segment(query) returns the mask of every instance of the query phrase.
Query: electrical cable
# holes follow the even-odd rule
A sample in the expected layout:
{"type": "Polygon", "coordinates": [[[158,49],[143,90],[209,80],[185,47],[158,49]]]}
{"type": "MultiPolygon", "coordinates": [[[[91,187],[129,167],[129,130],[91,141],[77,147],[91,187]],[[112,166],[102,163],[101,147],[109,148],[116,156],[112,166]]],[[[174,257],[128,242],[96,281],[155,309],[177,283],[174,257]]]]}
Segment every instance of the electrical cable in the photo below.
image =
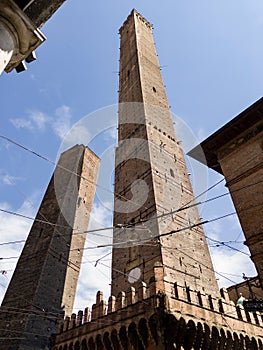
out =
{"type": "MultiPolygon", "coordinates": [[[[209,221],[209,222],[213,222],[217,220],[221,219],[228,216],[236,214],[237,213],[230,213],[232,214],[228,214],[222,217],[217,218],[210,220],[209,221]]],[[[32,153],[44,159],[50,161],[47,158],[43,157],[35,152],[30,150],[32,153]]],[[[192,225],[186,228],[183,229],[186,229],[190,227],[194,227],[198,225],[201,225],[201,223],[197,223],[199,224],[192,225]]],[[[177,232],[177,231],[174,232],[172,231],[169,233],[162,234],[164,235],[171,234],[177,232]]],[[[216,184],[215,183],[215,187],[218,183],[222,182],[222,180],[219,180],[221,181],[216,184]]],[[[214,187],[213,185],[212,187],[210,187],[207,191],[214,187]]],[[[218,196],[218,198],[222,196],[223,196],[228,194],[223,194],[225,195],[218,196]]],[[[166,214],[168,215],[172,214],[170,213],[170,212],[166,214]]],[[[198,195],[200,196],[204,194],[203,192],[202,194],[198,195]]],[[[108,228],[103,228],[106,229],[110,229],[108,228]]],[[[95,230],[96,232],[99,230],[95,230]]],[[[54,161],[53,164],[55,164],[54,161]]],[[[206,223],[208,222],[203,222],[206,223]]],[[[24,149],[26,149],[25,147],[24,149]]],[[[50,162],[52,162],[51,160],[50,162]]],[[[13,256],[12,258],[14,258],[13,256]]],[[[211,202],[211,199],[210,200],[211,202]]]]}
{"type": "MultiPolygon", "coordinates": [[[[58,168],[59,168],[84,180],[91,184],[96,186],[107,192],[125,200],[127,198],[121,195],[116,195],[113,191],[106,188],[87,178],[82,175],[80,175],[77,173],[60,165],[59,163],[57,164],[53,161],[42,155],[19,143],[15,141],[10,138],[0,134],[0,138],[4,139],[9,142],[26,151],[44,160],[58,168]]],[[[138,205],[139,204],[135,202],[131,200],[130,200],[131,203],[138,205]]],[[[143,206],[147,211],[148,207],[143,206]]]]}
{"type": "MultiPolygon", "coordinates": [[[[223,219],[230,216],[236,215],[236,212],[232,212],[216,218],[215,218],[207,220],[193,224],[186,226],[176,230],[172,230],[168,232],[157,235],[150,237],[152,239],[153,239],[173,234],[179,232],[194,228],[195,227],[203,225],[223,219]]],[[[128,243],[125,241],[121,242],[119,242],[108,244],[97,245],[97,246],[83,248],[83,250],[87,250],[91,249],[100,248],[111,247],[118,246],[128,243]]],[[[136,240],[130,240],[129,243],[141,243],[147,241],[149,241],[149,238],[146,239],[136,240]]],[[[0,260],[3,259],[9,259],[7,258],[0,258],[0,260]]],[[[75,249],[73,250],[79,250],[77,249],[79,248],[75,249]]],[[[14,258],[18,258],[16,257],[11,257],[14,258]]]]}
{"type": "MultiPolygon", "coordinates": [[[[153,218],[156,219],[174,214],[181,211],[191,208],[191,207],[210,202],[214,200],[218,199],[230,194],[229,192],[222,194],[211,198],[204,201],[193,204],[189,206],[184,206],[178,209],[165,213],[163,213],[160,215],[153,218]]],[[[53,226],[58,226],[62,228],[69,227],[67,226],[59,225],[54,223],[48,222],[50,221],[41,220],[31,217],[23,215],[13,211],[8,211],[4,209],[0,208],[0,211],[8,214],[17,216],[28,219],[33,221],[37,221],[53,226]]],[[[118,227],[118,225],[114,226],[99,228],[73,233],[74,235],[78,234],[89,233],[94,233],[107,230],[113,229],[117,227],[118,228],[127,228],[136,226],[138,224],[131,224],[127,225],[122,225],[118,227]]],[[[236,192],[241,190],[258,184],[263,182],[263,181],[258,181],[258,182],[244,186],[240,188],[234,190],[231,192],[236,192]]],[[[207,191],[211,190],[210,189],[215,187],[215,186],[220,183],[218,181],[217,183],[210,187],[207,191]]],[[[0,243],[0,245],[4,244],[8,244],[10,243],[8,242],[2,242],[4,243],[0,243]]],[[[199,196],[200,196],[204,193],[198,195],[195,199],[199,196]]],[[[101,234],[101,237],[109,237],[107,236],[102,236],[101,234]]],[[[25,242],[25,240],[21,240],[21,242],[25,242]]],[[[143,221],[147,223],[147,220],[143,221]]],[[[13,243],[11,242],[10,242],[11,245],[13,243]]]]}
{"type": "MultiPolygon", "coordinates": [[[[18,147],[22,148],[23,150],[27,151],[40,158],[52,164],[52,165],[56,165],[56,163],[53,161],[44,156],[17,142],[3,135],[0,135],[0,138],[2,138],[11,143],[12,143],[18,147]]],[[[220,179],[217,183],[213,185],[203,192],[193,198],[194,199],[189,202],[190,203],[184,204],[187,205],[198,198],[206,193],[223,181],[225,179],[220,179]]],[[[91,183],[96,185],[97,184],[88,179],[72,171],[57,164],[57,166],[63,169],[64,170],[69,172],[91,183]]],[[[250,160],[242,164],[238,167],[238,169],[250,162],[251,162],[252,158],[250,160]]],[[[21,214],[6,211],[6,212],[11,214],[20,216],[21,214]]],[[[109,190],[105,188],[101,187],[103,189],[109,191],[109,190]]],[[[170,153],[165,150],[162,151],[166,152],[170,154],[170,153]]],[[[115,192],[111,191],[110,191],[113,195],[114,193],[115,192]]],[[[227,193],[222,195],[222,196],[227,195],[227,193]]],[[[0,209],[0,211],[5,211],[2,209],[0,209]]],[[[170,212],[166,214],[169,216],[170,212]]],[[[55,224],[49,223],[53,226],[55,224]]],[[[34,218],[30,218],[25,216],[27,218],[32,219],[34,218]]],[[[255,158],[254,156],[253,159],[255,158]]]]}

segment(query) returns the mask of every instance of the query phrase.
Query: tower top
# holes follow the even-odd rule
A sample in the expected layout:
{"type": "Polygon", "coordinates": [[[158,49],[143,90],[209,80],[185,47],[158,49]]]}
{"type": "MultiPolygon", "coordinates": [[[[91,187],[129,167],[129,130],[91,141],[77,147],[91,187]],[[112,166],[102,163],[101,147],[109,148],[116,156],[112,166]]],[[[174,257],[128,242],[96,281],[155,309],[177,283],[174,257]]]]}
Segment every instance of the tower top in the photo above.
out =
{"type": "Polygon", "coordinates": [[[151,30],[152,30],[153,26],[150,22],[146,19],[135,9],[133,9],[130,14],[124,22],[122,26],[119,30],[120,35],[121,33],[129,22],[133,19],[137,18],[136,17],[142,22],[151,30]]]}

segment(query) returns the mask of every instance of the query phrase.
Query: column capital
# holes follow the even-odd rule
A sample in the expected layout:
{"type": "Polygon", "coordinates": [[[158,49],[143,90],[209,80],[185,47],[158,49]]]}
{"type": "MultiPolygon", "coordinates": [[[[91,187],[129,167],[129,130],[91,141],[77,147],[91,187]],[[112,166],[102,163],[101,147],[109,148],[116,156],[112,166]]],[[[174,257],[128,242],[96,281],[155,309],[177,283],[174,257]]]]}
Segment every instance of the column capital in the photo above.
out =
{"type": "Polygon", "coordinates": [[[0,7],[0,21],[7,29],[10,33],[13,39],[14,43],[14,48],[13,53],[8,63],[5,68],[5,72],[9,72],[19,65],[22,61],[28,57],[37,47],[43,43],[46,38],[36,26],[32,22],[25,14],[16,4],[13,0],[1,0],[0,7]]]}

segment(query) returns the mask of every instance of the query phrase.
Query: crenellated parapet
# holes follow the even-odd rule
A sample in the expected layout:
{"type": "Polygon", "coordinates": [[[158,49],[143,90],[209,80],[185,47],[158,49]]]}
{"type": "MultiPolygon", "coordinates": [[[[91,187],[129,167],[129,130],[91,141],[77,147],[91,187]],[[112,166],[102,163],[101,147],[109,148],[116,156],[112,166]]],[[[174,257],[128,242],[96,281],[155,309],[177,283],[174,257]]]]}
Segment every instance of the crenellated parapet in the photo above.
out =
{"type": "MultiPolygon", "coordinates": [[[[113,346],[113,342],[121,343],[120,349],[129,349],[128,344],[133,342],[140,343],[143,349],[155,349],[156,344],[163,340],[158,332],[161,322],[167,334],[167,341],[173,343],[191,341],[195,344],[206,341],[209,346],[214,342],[225,344],[239,344],[241,349],[263,349],[261,338],[263,337],[263,322],[260,313],[246,312],[241,304],[237,306],[230,300],[226,289],[220,289],[221,297],[217,298],[200,291],[195,291],[186,286],[181,286],[176,283],[172,286],[170,295],[164,294],[157,273],[150,280],[149,285],[141,281],[138,289],[131,287],[126,291],[122,291],[116,296],[110,296],[107,302],[103,299],[102,291],[97,292],[96,300],[91,309],[87,308],[65,319],[60,325],[53,350],[59,350],[64,349],[64,345],[77,344],[102,344],[102,349],[118,348],[113,346]],[[254,344],[252,348],[241,343],[247,344],[254,344]]],[[[204,347],[201,349],[210,349],[204,347]]]]}
{"type": "MultiPolygon", "coordinates": [[[[169,311],[176,314],[179,313],[184,316],[195,317],[206,322],[210,317],[205,318],[212,312],[215,315],[220,314],[220,316],[232,318],[236,321],[239,320],[254,325],[263,327],[263,321],[260,312],[247,312],[242,305],[235,305],[234,302],[229,300],[227,291],[224,287],[220,291],[223,298],[217,298],[199,291],[192,291],[189,287],[179,286],[175,283],[174,286],[174,292],[170,296],[166,296],[166,302],[165,306],[168,307],[169,311]],[[198,308],[197,315],[192,311],[198,308]],[[180,307],[176,308],[179,300],[180,307]],[[203,313],[199,311],[201,307],[203,313]],[[192,313],[188,313],[191,309],[192,313]]],[[[117,297],[110,296],[107,303],[103,298],[103,293],[98,291],[96,297],[96,303],[92,305],[92,309],[86,308],[85,311],[79,310],[77,314],[73,313],[71,317],[66,317],[62,322],[59,329],[59,334],[68,330],[73,329],[84,324],[93,323],[98,323],[102,317],[112,316],[112,314],[126,309],[135,304],[141,303],[147,300],[147,306],[153,309],[160,307],[160,298],[164,295],[160,289],[156,288],[157,283],[153,282],[147,286],[145,282],[141,282],[141,286],[137,291],[132,287],[126,292],[121,291],[117,297]]],[[[215,323],[219,323],[214,315],[215,323]]]]}
{"type": "Polygon", "coordinates": [[[142,304],[146,300],[148,301],[147,306],[153,306],[157,307],[157,302],[153,298],[156,294],[150,292],[156,289],[151,289],[142,281],[137,291],[131,286],[126,292],[122,291],[116,296],[118,297],[112,296],[109,297],[107,303],[103,298],[103,293],[100,291],[97,292],[96,297],[96,303],[93,304],[91,310],[88,306],[84,311],[80,310],[77,314],[73,313],[70,317],[66,317],[61,323],[59,327],[59,334],[63,333],[69,330],[77,328],[79,326],[89,324],[93,326],[91,328],[97,327],[100,323],[101,318],[113,317],[113,315],[122,311],[128,309],[135,304],[142,304]],[[151,300],[151,303],[148,302],[151,300]]]}
{"type": "Polygon", "coordinates": [[[186,286],[180,286],[175,283],[174,286],[174,296],[169,298],[169,307],[173,314],[181,313],[191,318],[195,317],[205,322],[213,323],[217,325],[225,326],[233,323],[233,328],[237,330],[238,321],[242,321],[252,326],[245,326],[240,324],[240,331],[245,328],[253,328],[253,325],[263,327],[263,321],[260,312],[247,312],[242,305],[236,305],[229,298],[228,291],[224,288],[220,289],[221,298],[217,298],[199,291],[194,291],[186,286]]]}

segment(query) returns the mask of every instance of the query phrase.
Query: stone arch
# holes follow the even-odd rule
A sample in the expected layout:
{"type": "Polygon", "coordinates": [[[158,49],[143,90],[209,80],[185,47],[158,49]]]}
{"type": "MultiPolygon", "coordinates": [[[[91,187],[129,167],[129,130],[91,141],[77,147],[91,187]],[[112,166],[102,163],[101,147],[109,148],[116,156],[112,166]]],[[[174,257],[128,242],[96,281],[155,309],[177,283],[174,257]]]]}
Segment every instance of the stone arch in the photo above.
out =
{"type": "Polygon", "coordinates": [[[186,326],[186,330],[183,344],[183,348],[186,350],[191,350],[193,347],[194,342],[195,344],[196,332],[197,334],[196,326],[194,322],[195,321],[189,320],[186,326]]]}
{"type": "Polygon", "coordinates": [[[128,349],[128,343],[129,343],[127,335],[126,328],[127,327],[123,326],[120,328],[119,335],[120,341],[122,345],[122,346],[124,349],[128,349]]]}
{"type": "Polygon", "coordinates": [[[179,323],[175,316],[170,314],[171,315],[167,315],[165,320],[166,330],[166,341],[168,345],[168,348],[173,348],[173,344],[175,344],[176,340],[177,332],[179,323]]]}
{"type": "Polygon", "coordinates": [[[182,316],[178,322],[178,328],[175,344],[176,342],[176,348],[180,349],[180,348],[184,342],[185,335],[186,333],[186,323],[183,317],[182,316]]]}
{"type": "Polygon", "coordinates": [[[204,350],[208,350],[210,347],[211,340],[210,335],[210,329],[208,325],[206,324],[204,324],[204,330],[203,341],[201,349],[204,350]]]}
{"type": "Polygon", "coordinates": [[[115,328],[113,331],[112,329],[111,336],[111,340],[114,350],[120,350],[120,346],[118,336],[117,330],[115,328]]]}
{"type": "Polygon", "coordinates": [[[245,339],[246,349],[250,349],[249,350],[251,349],[251,342],[248,336],[245,336],[245,339]]]}
{"type": "Polygon", "coordinates": [[[245,349],[245,337],[241,334],[239,335],[240,339],[240,345],[241,349],[245,349]]]}
{"type": "Polygon", "coordinates": [[[258,339],[259,350],[263,350],[263,344],[261,340],[262,339],[258,339]]]}
{"type": "Polygon", "coordinates": [[[74,348],[73,347],[73,343],[72,341],[69,345],[69,350],[73,350],[74,348]]]}
{"type": "Polygon", "coordinates": [[[62,344],[59,348],[59,350],[63,350],[62,344]]]}
{"type": "Polygon", "coordinates": [[[88,349],[91,350],[95,350],[95,343],[93,337],[91,337],[88,341],[88,349]]]}
{"type": "Polygon", "coordinates": [[[214,326],[212,328],[211,337],[211,341],[210,345],[211,349],[215,350],[219,349],[219,338],[220,338],[218,329],[214,326]]]}
{"type": "Polygon", "coordinates": [[[66,343],[63,347],[63,350],[68,350],[68,347],[66,343]]]}
{"type": "Polygon", "coordinates": [[[144,348],[141,340],[139,336],[137,331],[136,324],[133,322],[129,325],[128,330],[128,337],[130,341],[130,342],[135,350],[143,350],[144,348]]]}
{"type": "Polygon", "coordinates": [[[224,330],[222,329],[220,329],[220,335],[219,346],[219,350],[224,350],[226,345],[226,335],[224,330]]]}
{"type": "Polygon", "coordinates": [[[251,349],[254,350],[258,350],[258,346],[255,338],[253,337],[252,336],[251,343],[251,349]]]}
{"type": "Polygon", "coordinates": [[[104,333],[103,338],[103,342],[105,346],[106,350],[113,350],[112,346],[111,345],[110,337],[109,336],[109,332],[105,332],[107,333],[104,333]]]}
{"type": "Polygon", "coordinates": [[[96,350],[104,350],[104,344],[103,346],[102,338],[100,334],[99,333],[96,337],[96,342],[95,340],[96,346],[96,350]]]}
{"type": "Polygon", "coordinates": [[[86,339],[83,339],[81,343],[81,350],[88,350],[87,342],[86,339]]]}
{"type": "Polygon", "coordinates": [[[80,343],[78,340],[74,345],[74,350],[80,350],[80,343]]]}
{"type": "Polygon", "coordinates": [[[194,347],[195,350],[199,350],[201,347],[201,346],[203,339],[203,327],[201,323],[199,322],[198,321],[196,328],[196,337],[194,347]]]}
{"type": "Polygon", "coordinates": [[[240,348],[240,340],[237,334],[234,332],[233,335],[234,344],[233,345],[233,350],[239,350],[240,348]]]}
{"type": "Polygon", "coordinates": [[[233,341],[232,336],[230,332],[231,331],[227,331],[227,335],[226,344],[225,350],[230,350],[232,349],[233,341]]]}
{"type": "Polygon", "coordinates": [[[149,331],[146,319],[143,318],[139,320],[138,326],[138,330],[141,338],[145,347],[148,347],[149,331]]]}
{"type": "Polygon", "coordinates": [[[151,316],[149,320],[149,329],[150,327],[151,334],[156,344],[157,345],[158,345],[159,335],[158,336],[159,317],[155,314],[151,316]]]}

